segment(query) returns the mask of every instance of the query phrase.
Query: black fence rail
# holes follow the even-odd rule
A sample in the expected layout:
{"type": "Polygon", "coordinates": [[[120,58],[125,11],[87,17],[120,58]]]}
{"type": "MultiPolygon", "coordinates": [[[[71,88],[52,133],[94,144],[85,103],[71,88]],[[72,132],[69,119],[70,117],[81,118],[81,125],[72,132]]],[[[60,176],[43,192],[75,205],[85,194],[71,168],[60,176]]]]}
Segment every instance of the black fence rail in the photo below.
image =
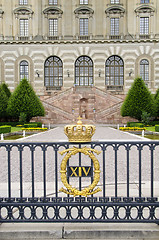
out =
{"type": "Polygon", "coordinates": [[[38,143],[12,143],[6,142],[0,144],[0,221],[3,222],[152,222],[159,223],[159,141],[108,141],[106,142],[96,142],[75,144],[66,142],[38,143]],[[95,182],[95,176],[99,162],[100,168],[100,177],[95,185],[95,189],[88,191],[86,195],[76,195],[75,192],[84,192],[83,189],[88,189],[90,185],[95,182]],[[67,154],[69,154],[66,162],[66,172],[61,166],[61,164],[67,154]],[[62,172],[66,173],[67,184],[65,185],[61,178],[62,172]],[[80,150],[85,148],[89,149],[90,154],[85,154],[80,150]],[[75,154],[70,154],[71,149],[81,149],[75,154]],[[95,162],[90,158],[92,153],[98,161],[95,162]],[[68,183],[72,190],[66,188],[68,183]],[[59,154],[63,151],[63,155],[59,154]],[[97,190],[94,195],[94,190],[97,190]]]}

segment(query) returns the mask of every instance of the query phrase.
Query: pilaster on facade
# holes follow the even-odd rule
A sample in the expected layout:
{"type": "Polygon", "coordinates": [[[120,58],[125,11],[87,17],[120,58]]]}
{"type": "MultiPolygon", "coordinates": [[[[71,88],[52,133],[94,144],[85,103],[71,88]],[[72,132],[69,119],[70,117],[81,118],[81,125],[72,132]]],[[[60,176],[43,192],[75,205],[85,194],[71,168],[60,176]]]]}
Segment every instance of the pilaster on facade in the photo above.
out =
{"type": "Polygon", "coordinates": [[[1,8],[0,10],[0,40],[3,40],[4,36],[3,35],[3,16],[4,12],[1,8]]]}

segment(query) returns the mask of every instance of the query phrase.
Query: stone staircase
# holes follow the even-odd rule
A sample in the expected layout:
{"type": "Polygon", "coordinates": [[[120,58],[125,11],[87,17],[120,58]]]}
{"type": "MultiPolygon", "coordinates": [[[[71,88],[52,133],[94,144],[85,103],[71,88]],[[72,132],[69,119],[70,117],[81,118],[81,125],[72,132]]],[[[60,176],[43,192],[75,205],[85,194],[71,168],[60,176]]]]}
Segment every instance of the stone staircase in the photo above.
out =
{"type": "Polygon", "coordinates": [[[82,118],[84,123],[105,123],[110,124],[125,123],[131,119],[127,118],[122,118],[120,115],[120,109],[124,99],[125,95],[115,95],[97,88],[95,87],[73,87],[64,91],[53,93],[50,95],[45,95],[40,98],[45,108],[46,112],[46,116],[41,118],[35,119],[46,123],[50,123],[54,124],[67,123],[75,122],[79,116],[83,117],[82,118]]]}

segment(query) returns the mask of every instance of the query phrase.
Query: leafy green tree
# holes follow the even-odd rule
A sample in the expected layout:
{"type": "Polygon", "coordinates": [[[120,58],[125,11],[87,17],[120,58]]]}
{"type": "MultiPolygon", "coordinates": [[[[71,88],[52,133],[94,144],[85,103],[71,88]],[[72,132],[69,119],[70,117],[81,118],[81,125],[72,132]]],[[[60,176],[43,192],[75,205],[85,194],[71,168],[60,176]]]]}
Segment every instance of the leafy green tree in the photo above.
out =
{"type": "Polygon", "coordinates": [[[11,95],[11,93],[6,83],[2,83],[1,86],[4,91],[6,94],[8,98],[9,99],[11,95]]]}
{"type": "Polygon", "coordinates": [[[26,79],[23,79],[17,87],[11,96],[9,100],[8,105],[7,111],[10,116],[16,119],[20,119],[19,118],[22,113],[26,114],[26,120],[29,122],[32,117],[39,116],[44,116],[45,114],[44,108],[40,100],[36,95],[33,89],[29,83],[26,79]]]}
{"type": "Polygon", "coordinates": [[[149,125],[150,123],[150,117],[151,119],[150,113],[148,113],[144,111],[143,111],[141,116],[141,120],[144,124],[145,125],[149,125]]]}
{"type": "Polygon", "coordinates": [[[155,115],[155,105],[154,100],[150,92],[147,87],[146,87],[144,82],[141,77],[139,77],[135,79],[133,84],[132,85],[121,108],[121,115],[124,116],[129,116],[138,119],[139,121],[141,120],[142,112],[146,112],[146,113],[150,114],[151,117],[155,115]]]}
{"type": "Polygon", "coordinates": [[[159,117],[159,90],[158,88],[154,97],[155,104],[156,108],[156,117],[159,117]]]}
{"type": "Polygon", "coordinates": [[[5,92],[2,88],[2,86],[0,86],[0,118],[3,119],[7,117],[7,112],[6,111],[8,103],[8,98],[5,92]]]}

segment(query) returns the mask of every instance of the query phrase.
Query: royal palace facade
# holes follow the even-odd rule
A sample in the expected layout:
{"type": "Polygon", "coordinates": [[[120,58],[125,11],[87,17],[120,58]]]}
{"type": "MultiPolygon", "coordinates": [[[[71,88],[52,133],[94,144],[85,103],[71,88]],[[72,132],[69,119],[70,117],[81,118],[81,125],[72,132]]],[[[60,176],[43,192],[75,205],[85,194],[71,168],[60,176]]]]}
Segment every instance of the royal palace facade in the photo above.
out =
{"type": "Polygon", "coordinates": [[[46,109],[46,116],[45,121],[53,122],[66,122],[80,115],[84,118],[98,122],[107,123],[109,122],[114,123],[121,121],[120,114],[120,109],[122,102],[132,83],[135,77],[141,76],[152,93],[154,93],[159,87],[159,4],[158,0],[6,0],[0,0],[0,81],[8,84],[9,88],[13,91],[22,78],[27,78],[36,92],[41,98],[46,109]]]}

